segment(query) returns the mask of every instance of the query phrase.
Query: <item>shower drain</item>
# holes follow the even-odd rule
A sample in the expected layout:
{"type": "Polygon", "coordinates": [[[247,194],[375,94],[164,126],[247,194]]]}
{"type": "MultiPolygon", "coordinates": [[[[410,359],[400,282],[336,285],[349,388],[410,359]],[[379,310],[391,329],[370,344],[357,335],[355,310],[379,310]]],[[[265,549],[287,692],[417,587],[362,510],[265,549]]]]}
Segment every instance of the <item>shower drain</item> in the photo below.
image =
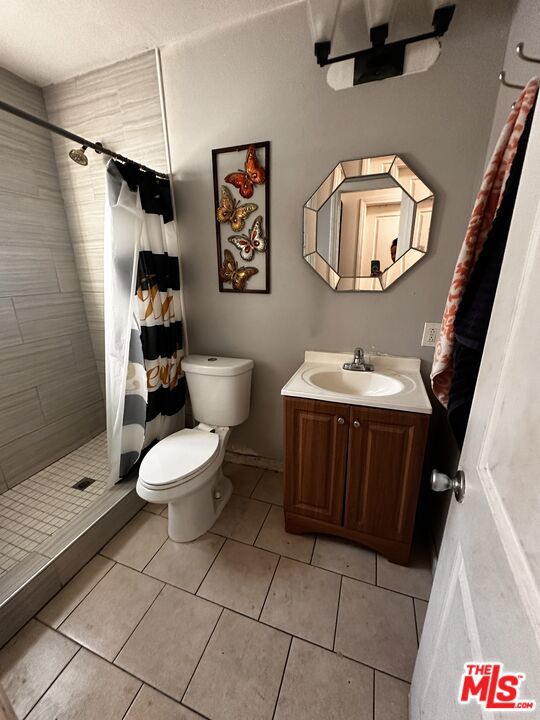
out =
{"type": "Polygon", "coordinates": [[[87,488],[96,481],[95,479],[88,477],[83,477],[83,478],[70,487],[80,490],[84,490],[87,488]]]}

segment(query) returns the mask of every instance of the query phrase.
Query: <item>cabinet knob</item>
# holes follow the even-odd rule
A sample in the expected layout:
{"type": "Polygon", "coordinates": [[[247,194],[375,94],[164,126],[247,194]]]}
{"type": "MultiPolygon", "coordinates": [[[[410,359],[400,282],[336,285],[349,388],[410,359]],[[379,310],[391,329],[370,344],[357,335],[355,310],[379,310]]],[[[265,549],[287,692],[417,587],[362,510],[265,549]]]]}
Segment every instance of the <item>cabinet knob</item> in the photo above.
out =
{"type": "Polygon", "coordinates": [[[353,425],[354,428],[359,428],[360,426],[360,421],[356,420],[354,420],[353,425]]]}
{"type": "Polygon", "coordinates": [[[345,419],[344,418],[340,416],[337,420],[338,424],[343,425],[345,423],[345,419]]]}

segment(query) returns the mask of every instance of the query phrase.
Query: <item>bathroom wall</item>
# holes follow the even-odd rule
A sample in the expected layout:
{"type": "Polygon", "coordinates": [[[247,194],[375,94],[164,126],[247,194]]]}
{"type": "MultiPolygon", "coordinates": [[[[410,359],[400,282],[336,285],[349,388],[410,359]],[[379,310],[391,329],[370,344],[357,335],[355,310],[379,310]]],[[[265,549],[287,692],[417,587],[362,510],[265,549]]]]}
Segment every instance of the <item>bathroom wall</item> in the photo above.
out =
{"type": "MultiPolygon", "coordinates": [[[[50,135],[47,131],[1,112],[0,135],[0,265],[2,276],[0,287],[0,492],[12,487],[86,441],[104,428],[103,403],[63,204],[59,188],[50,135]]],[[[6,101],[41,117],[46,117],[41,89],[0,68],[0,96],[6,101]]]]}
{"type": "MultiPolygon", "coordinates": [[[[155,53],[151,51],[127,60],[45,88],[44,93],[49,120],[78,134],[98,142],[159,171],[166,171],[166,157],[155,53]]],[[[104,391],[103,258],[104,168],[109,158],[88,150],[88,167],[79,166],[69,159],[68,152],[73,143],[55,135],[53,141],[61,189],[65,205],[93,347],[104,391]]]]}
{"type": "MultiPolygon", "coordinates": [[[[425,375],[431,366],[432,349],[419,347],[424,322],[440,320],[452,272],[481,176],[498,89],[497,75],[503,58],[512,5],[504,0],[460,2],[438,63],[427,73],[360,86],[336,93],[326,85],[325,72],[316,65],[303,2],[251,20],[162,49],[165,97],[176,191],[190,351],[252,357],[255,362],[251,419],[233,434],[231,447],[277,459],[282,456],[281,387],[302,361],[304,349],[351,351],[356,344],[386,352],[422,357],[425,375]],[[429,256],[383,294],[340,294],[332,292],[301,257],[302,205],[338,160],[396,152],[402,155],[436,193],[429,256]],[[272,293],[268,295],[219,294],[216,268],[211,148],[264,140],[271,140],[272,293]]],[[[434,445],[442,455],[451,445],[440,411],[435,422],[434,445]]],[[[358,36],[350,34],[348,50],[355,50],[358,36]]]]}

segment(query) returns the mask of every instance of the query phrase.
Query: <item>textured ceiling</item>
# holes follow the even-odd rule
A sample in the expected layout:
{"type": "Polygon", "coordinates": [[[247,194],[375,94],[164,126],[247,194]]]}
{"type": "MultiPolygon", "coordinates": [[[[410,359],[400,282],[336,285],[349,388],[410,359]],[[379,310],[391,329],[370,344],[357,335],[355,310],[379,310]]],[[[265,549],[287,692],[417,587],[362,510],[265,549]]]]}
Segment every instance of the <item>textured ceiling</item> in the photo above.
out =
{"type": "Polygon", "coordinates": [[[61,81],[126,58],[151,48],[209,32],[226,31],[228,26],[281,7],[298,3],[303,0],[0,0],[0,65],[31,82],[41,86],[61,81]]]}
{"type": "MultiPolygon", "coordinates": [[[[0,66],[40,86],[56,83],[127,58],[153,48],[185,40],[194,41],[203,35],[227,33],[230,27],[291,5],[305,5],[309,1],[324,12],[335,6],[336,0],[0,0],[0,66]]],[[[369,36],[364,13],[364,0],[341,0],[340,8],[332,50],[333,55],[360,49],[369,45],[369,36]]],[[[433,3],[447,0],[394,0],[394,11],[388,41],[431,30],[433,3]]],[[[308,32],[308,18],[306,13],[306,32],[308,32]]]]}

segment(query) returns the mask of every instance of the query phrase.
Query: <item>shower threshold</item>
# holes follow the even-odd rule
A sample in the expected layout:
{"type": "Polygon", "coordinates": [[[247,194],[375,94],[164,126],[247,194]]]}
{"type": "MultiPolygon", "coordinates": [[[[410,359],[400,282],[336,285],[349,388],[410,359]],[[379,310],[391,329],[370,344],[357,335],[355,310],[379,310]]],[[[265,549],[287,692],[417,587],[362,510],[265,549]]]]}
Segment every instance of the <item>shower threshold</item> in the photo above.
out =
{"type": "Polygon", "coordinates": [[[145,503],[135,493],[136,473],[111,488],[106,485],[108,471],[105,433],[103,433],[0,496],[0,647],[58,591],[145,503]]]}

